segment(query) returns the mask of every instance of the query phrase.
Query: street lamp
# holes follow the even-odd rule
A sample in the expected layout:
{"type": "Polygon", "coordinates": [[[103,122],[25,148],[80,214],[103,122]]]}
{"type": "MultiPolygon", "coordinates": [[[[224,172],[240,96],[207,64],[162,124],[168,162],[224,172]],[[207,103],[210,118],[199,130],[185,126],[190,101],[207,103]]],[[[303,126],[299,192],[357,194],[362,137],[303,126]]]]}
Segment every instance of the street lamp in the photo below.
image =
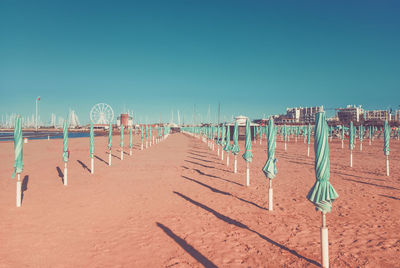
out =
{"type": "Polygon", "coordinates": [[[38,101],[40,100],[40,96],[39,95],[36,99],[36,121],[35,119],[36,123],[36,132],[38,129],[38,101]]]}

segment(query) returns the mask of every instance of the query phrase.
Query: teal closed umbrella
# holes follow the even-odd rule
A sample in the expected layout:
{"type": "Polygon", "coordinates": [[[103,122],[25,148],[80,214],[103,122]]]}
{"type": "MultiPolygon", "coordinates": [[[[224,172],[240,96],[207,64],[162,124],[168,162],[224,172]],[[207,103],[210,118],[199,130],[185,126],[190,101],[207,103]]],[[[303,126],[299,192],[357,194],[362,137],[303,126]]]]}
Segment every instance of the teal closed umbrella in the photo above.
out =
{"type": "Polygon", "coordinates": [[[132,156],[133,139],[132,131],[132,127],[130,127],[130,135],[129,144],[130,152],[130,156],[132,156]]]}
{"type": "Polygon", "coordinates": [[[245,153],[241,156],[245,159],[246,163],[246,185],[249,186],[250,184],[250,178],[249,163],[252,162],[253,155],[251,151],[251,137],[250,120],[248,119],[247,118],[246,123],[245,136],[246,134],[245,141],[245,153]]]}
{"type": "Polygon", "coordinates": [[[359,133],[360,147],[360,151],[362,151],[362,146],[364,131],[364,129],[362,125],[360,125],[359,128],[359,133]]]}
{"type": "Polygon", "coordinates": [[[20,115],[18,115],[15,120],[14,131],[14,171],[12,174],[12,178],[15,178],[16,173],[17,175],[17,180],[16,185],[17,189],[16,198],[16,206],[19,207],[21,206],[21,197],[22,183],[20,177],[21,172],[22,174],[24,164],[23,163],[23,150],[22,123],[22,119],[20,115]]]}
{"type": "Polygon", "coordinates": [[[144,133],[144,129],[142,124],[141,129],[141,150],[143,150],[143,145],[144,133]]]}
{"type": "Polygon", "coordinates": [[[343,150],[344,146],[344,142],[345,134],[345,130],[344,125],[342,125],[341,134],[342,148],[343,150]]]}
{"type": "Polygon", "coordinates": [[[369,126],[369,145],[371,145],[372,133],[372,126],[369,126]]]}
{"type": "Polygon", "coordinates": [[[283,128],[284,136],[284,149],[286,152],[287,148],[287,130],[286,123],[283,128]]]}
{"type": "Polygon", "coordinates": [[[220,153],[220,140],[221,130],[219,124],[217,127],[217,138],[216,142],[217,146],[217,154],[219,157],[220,153]]]}
{"type": "Polygon", "coordinates": [[[148,125],[146,125],[145,140],[146,138],[146,150],[148,147],[148,133],[149,135],[148,125]]]}
{"type": "Polygon", "coordinates": [[[63,126],[63,155],[64,167],[64,171],[63,182],[66,187],[67,185],[68,178],[67,173],[67,165],[69,157],[68,142],[68,124],[66,120],[65,119],[63,126]]]}
{"type": "Polygon", "coordinates": [[[352,151],[354,148],[354,130],[353,123],[351,120],[349,128],[349,141],[350,157],[350,167],[354,166],[353,165],[353,162],[352,151]]]}
{"type": "Polygon", "coordinates": [[[326,213],[331,211],[333,201],[338,198],[338,195],[332,186],[329,181],[330,173],[329,150],[327,125],[324,112],[319,112],[316,116],[316,123],[314,135],[315,165],[316,181],[307,196],[307,199],[313,203],[317,210],[321,211],[322,215],[321,238],[322,267],[329,267],[328,240],[328,230],[326,226],[326,213]]]}
{"type": "Polygon", "coordinates": [[[387,120],[385,120],[384,127],[384,154],[386,157],[386,175],[389,176],[389,154],[390,150],[389,146],[390,138],[390,134],[391,130],[387,120]]]}
{"type": "Polygon", "coordinates": [[[124,148],[124,127],[125,126],[121,125],[120,143],[120,146],[121,160],[123,160],[124,148]]]}
{"type": "Polygon", "coordinates": [[[149,144],[151,148],[152,142],[152,128],[153,127],[149,126],[149,144]]]}
{"type": "Polygon", "coordinates": [[[90,130],[90,148],[89,148],[91,160],[91,174],[94,174],[94,151],[95,153],[94,148],[94,132],[93,123],[91,123],[90,130]]]}
{"type": "Polygon", "coordinates": [[[273,121],[272,117],[269,121],[268,126],[268,133],[267,131],[268,139],[268,158],[266,163],[262,170],[263,170],[264,174],[269,180],[269,211],[273,211],[273,198],[272,179],[274,179],[277,173],[277,170],[276,165],[277,159],[275,158],[276,136],[276,131],[274,123],[274,119],[273,121]]]}
{"type": "Polygon", "coordinates": [[[308,144],[307,151],[307,156],[309,157],[310,152],[310,148],[311,134],[311,128],[310,124],[308,124],[307,135],[307,146],[308,144]]]}
{"type": "Polygon", "coordinates": [[[228,126],[230,125],[226,126],[226,143],[224,148],[224,152],[225,150],[227,154],[227,161],[226,163],[228,167],[229,165],[229,152],[231,151],[230,136],[230,126],[228,126]]]}
{"type": "Polygon", "coordinates": [[[108,141],[109,157],[109,166],[111,166],[111,157],[112,141],[112,125],[110,122],[109,126],[108,141]]]}
{"type": "Polygon", "coordinates": [[[238,143],[238,134],[239,136],[238,125],[236,121],[234,127],[233,142],[232,153],[233,153],[235,158],[234,163],[234,173],[237,173],[237,156],[240,151],[240,149],[238,143]]]}
{"type": "Polygon", "coordinates": [[[221,160],[225,159],[224,158],[224,151],[223,149],[225,145],[225,139],[226,139],[225,135],[226,133],[225,124],[222,125],[221,134],[221,138],[220,142],[221,148],[221,160]]]}

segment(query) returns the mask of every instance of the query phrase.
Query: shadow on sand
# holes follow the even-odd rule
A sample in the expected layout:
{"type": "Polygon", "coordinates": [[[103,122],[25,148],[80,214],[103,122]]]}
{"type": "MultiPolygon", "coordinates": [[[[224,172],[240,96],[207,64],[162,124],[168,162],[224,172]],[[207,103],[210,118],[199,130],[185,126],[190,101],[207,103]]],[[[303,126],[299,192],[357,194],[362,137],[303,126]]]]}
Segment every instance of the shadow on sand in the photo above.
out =
{"type": "Polygon", "coordinates": [[[283,250],[288,252],[299,258],[317,266],[322,266],[317,261],[313,260],[301,255],[294,250],[290,249],[287,247],[261,234],[251,229],[246,225],[240,222],[230,218],[204,205],[178,192],[172,192],[177,195],[196,206],[205,210],[212,214],[219,219],[227,223],[235,226],[249,231],[257,235],[261,238],[269,243],[282,249],[283,250]]]}
{"type": "Polygon", "coordinates": [[[102,162],[104,162],[107,166],[109,163],[104,160],[96,155],[94,155],[94,157],[102,162]]]}
{"type": "Polygon", "coordinates": [[[78,160],[77,161],[82,167],[90,172],[91,172],[91,171],[86,164],[85,165],[82,161],[78,160]]]}
{"type": "Polygon", "coordinates": [[[24,176],[24,178],[22,182],[21,189],[21,204],[22,204],[24,196],[24,192],[27,191],[28,187],[29,177],[29,175],[25,175],[27,176],[24,176]]]}
{"type": "Polygon", "coordinates": [[[205,176],[218,179],[221,180],[234,184],[239,185],[237,186],[242,186],[244,185],[233,181],[232,181],[216,176],[209,174],[203,172],[198,169],[192,169],[195,171],[199,174],[205,176]]]}
{"type": "Polygon", "coordinates": [[[64,175],[61,169],[59,169],[61,168],[57,166],[56,169],[58,173],[59,178],[61,179],[62,183],[64,183],[64,175]]]}
{"type": "Polygon", "coordinates": [[[209,260],[203,255],[189,244],[183,239],[175,234],[174,232],[164,225],[156,221],[156,225],[161,229],[171,238],[183,249],[199,262],[205,267],[217,267],[216,265],[209,260]]]}

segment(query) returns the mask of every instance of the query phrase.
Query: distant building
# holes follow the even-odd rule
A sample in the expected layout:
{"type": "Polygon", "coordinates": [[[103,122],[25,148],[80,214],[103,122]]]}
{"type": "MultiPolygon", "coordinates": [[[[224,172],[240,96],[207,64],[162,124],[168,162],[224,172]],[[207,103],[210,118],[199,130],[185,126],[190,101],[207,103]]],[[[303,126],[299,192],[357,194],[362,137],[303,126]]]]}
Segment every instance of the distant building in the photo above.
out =
{"type": "Polygon", "coordinates": [[[368,111],[365,111],[365,115],[364,113],[365,119],[367,121],[384,121],[386,120],[391,121],[391,116],[390,111],[386,110],[372,110],[368,111]]]}
{"type": "Polygon", "coordinates": [[[355,122],[359,122],[362,117],[363,113],[363,110],[360,104],[358,107],[354,105],[347,105],[346,108],[340,108],[336,109],[338,118],[341,123],[348,123],[352,121],[355,122]]]}
{"type": "Polygon", "coordinates": [[[395,112],[394,121],[399,122],[400,122],[400,110],[398,110],[395,112]]]}
{"type": "Polygon", "coordinates": [[[117,125],[119,128],[122,124],[125,127],[132,127],[133,125],[133,118],[127,114],[121,114],[117,119],[117,125]]]}
{"type": "Polygon", "coordinates": [[[316,114],[323,111],[323,106],[316,106],[314,107],[303,107],[287,108],[286,111],[286,116],[282,116],[277,119],[283,123],[314,123],[315,121],[316,114]]]}

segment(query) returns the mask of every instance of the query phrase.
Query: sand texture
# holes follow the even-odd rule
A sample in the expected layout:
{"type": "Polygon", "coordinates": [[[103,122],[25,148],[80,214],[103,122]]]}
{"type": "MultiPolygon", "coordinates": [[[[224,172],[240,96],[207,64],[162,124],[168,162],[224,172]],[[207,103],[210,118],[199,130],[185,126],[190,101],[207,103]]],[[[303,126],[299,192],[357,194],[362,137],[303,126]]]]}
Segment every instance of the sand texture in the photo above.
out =
{"type": "MultiPolygon", "coordinates": [[[[131,157],[126,146],[123,162],[119,158],[119,136],[114,136],[112,166],[108,166],[107,137],[95,137],[95,173],[90,175],[89,138],[69,139],[71,155],[68,165],[68,186],[63,186],[62,140],[36,140],[24,145],[23,198],[21,209],[15,206],[16,182],[11,177],[14,155],[12,142],[0,142],[0,267],[237,267],[316,267],[320,265],[320,235],[321,215],[305,197],[315,181],[313,146],[309,158],[302,138],[295,142],[292,136],[285,152],[283,142],[277,137],[278,175],[273,181],[274,195],[274,211],[268,211],[268,183],[261,170],[267,158],[266,142],[254,144],[249,188],[245,186],[245,163],[242,156],[244,145],[240,140],[241,152],[238,157],[238,174],[233,173],[234,156],[230,154],[230,166],[223,161],[201,140],[180,133],[170,135],[167,139],[140,152],[139,136],[134,136],[135,148],[131,157]]],[[[383,140],[375,140],[371,146],[364,139],[363,152],[359,152],[359,140],[353,154],[353,168],[349,168],[349,152],[347,142],[342,150],[340,140],[335,139],[330,143],[331,183],[339,195],[327,217],[329,232],[330,267],[400,267],[400,141],[392,140],[390,155],[390,177],[386,176],[385,158],[383,154],[383,140]]],[[[129,144],[129,135],[125,135],[125,144],[129,144]]]]}

